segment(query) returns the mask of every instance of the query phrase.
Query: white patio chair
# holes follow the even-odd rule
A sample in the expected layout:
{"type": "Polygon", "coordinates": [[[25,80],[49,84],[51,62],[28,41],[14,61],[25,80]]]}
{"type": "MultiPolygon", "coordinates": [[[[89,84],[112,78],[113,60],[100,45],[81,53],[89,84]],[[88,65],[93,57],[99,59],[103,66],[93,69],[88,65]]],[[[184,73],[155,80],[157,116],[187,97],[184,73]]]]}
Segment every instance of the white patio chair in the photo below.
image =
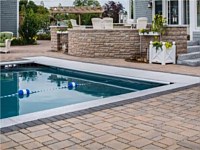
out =
{"type": "Polygon", "coordinates": [[[130,26],[134,24],[135,24],[135,20],[133,19],[127,19],[127,22],[123,25],[126,26],[130,26]]]}
{"type": "Polygon", "coordinates": [[[103,18],[104,29],[113,29],[113,18],[111,18],[105,17],[107,18],[103,18]]]}
{"type": "Polygon", "coordinates": [[[78,25],[75,19],[70,19],[73,29],[85,29],[87,27],[79,25],[78,25]]]}
{"type": "Polygon", "coordinates": [[[139,30],[142,29],[146,29],[147,28],[148,18],[144,17],[140,17],[142,18],[138,18],[137,21],[137,27],[135,27],[139,30]]]}
{"type": "Polygon", "coordinates": [[[11,32],[0,32],[0,52],[2,52],[6,53],[10,52],[11,41],[13,37],[13,33],[11,32]]]}
{"type": "Polygon", "coordinates": [[[92,21],[93,29],[104,29],[104,24],[102,19],[98,18],[92,18],[92,21]]]}

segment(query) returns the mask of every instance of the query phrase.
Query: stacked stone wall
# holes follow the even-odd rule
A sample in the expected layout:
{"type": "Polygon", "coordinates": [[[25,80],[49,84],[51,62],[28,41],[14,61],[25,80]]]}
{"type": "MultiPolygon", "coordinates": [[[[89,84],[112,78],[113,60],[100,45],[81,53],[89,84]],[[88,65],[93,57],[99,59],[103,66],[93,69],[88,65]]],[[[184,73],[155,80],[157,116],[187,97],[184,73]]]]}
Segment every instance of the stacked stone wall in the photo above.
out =
{"type": "MultiPolygon", "coordinates": [[[[69,30],[69,41],[68,54],[76,56],[91,57],[95,57],[122,58],[128,58],[140,52],[140,37],[138,33],[138,30],[134,29],[124,29],[102,30],[97,30],[89,29],[87,30],[69,30]]],[[[171,41],[169,42],[175,41],[177,46],[177,53],[185,53],[187,50],[187,28],[185,27],[168,27],[166,31],[166,34],[162,37],[162,41],[171,41]]],[[[141,40],[142,52],[146,52],[149,47],[149,42],[154,40],[154,36],[141,36],[141,40]]]]}
{"type": "MultiPolygon", "coordinates": [[[[122,28],[124,29],[101,30],[87,29],[82,30],[74,29],[68,30],[68,34],[58,34],[57,31],[61,29],[58,27],[51,27],[51,49],[54,51],[58,51],[62,49],[63,42],[67,47],[69,56],[70,55],[84,57],[110,58],[128,58],[137,54],[140,52],[140,39],[141,41],[142,52],[146,52],[149,47],[149,42],[154,40],[154,36],[141,36],[141,40],[137,29],[128,29],[122,28]]],[[[162,37],[162,41],[171,41],[169,42],[175,41],[177,46],[177,54],[183,53],[187,53],[187,28],[183,26],[175,26],[171,27],[167,27],[166,33],[162,37]]]]}
{"type": "Polygon", "coordinates": [[[51,50],[54,51],[58,51],[62,50],[62,47],[64,43],[66,47],[67,48],[63,51],[67,51],[68,49],[68,33],[66,34],[67,33],[62,33],[62,32],[58,34],[58,31],[63,31],[67,30],[67,27],[62,27],[55,26],[51,27],[51,50]]]}

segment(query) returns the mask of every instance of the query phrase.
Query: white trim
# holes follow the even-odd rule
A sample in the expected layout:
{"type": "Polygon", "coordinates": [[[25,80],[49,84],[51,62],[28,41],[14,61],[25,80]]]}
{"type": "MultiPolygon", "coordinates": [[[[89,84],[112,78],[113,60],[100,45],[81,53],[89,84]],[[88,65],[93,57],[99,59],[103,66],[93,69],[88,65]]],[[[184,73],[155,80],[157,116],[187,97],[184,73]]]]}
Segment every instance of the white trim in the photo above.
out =
{"type": "Polygon", "coordinates": [[[153,20],[155,13],[155,0],[152,0],[152,9],[151,7],[152,11],[152,20],[153,20]]]}
{"type": "Polygon", "coordinates": [[[163,5],[162,3],[162,8],[163,14],[162,12],[164,18],[165,16],[167,19],[167,23],[168,21],[168,1],[164,0],[162,0],[163,5]]]}
{"type": "Polygon", "coordinates": [[[19,0],[17,0],[17,37],[19,37],[19,31],[18,33],[19,27],[19,0]]]}
{"type": "Polygon", "coordinates": [[[197,22],[196,17],[197,19],[196,13],[197,15],[197,7],[196,9],[197,4],[197,0],[191,0],[190,3],[190,39],[192,42],[193,38],[193,32],[195,29],[197,24],[196,20],[197,22]]]}
{"type": "Polygon", "coordinates": [[[183,15],[184,17],[183,12],[183,0],[178,0],[178,24],[181,25],[183,24],[183,19],[184,21],[183,17],[184,19],[183,15]]]}

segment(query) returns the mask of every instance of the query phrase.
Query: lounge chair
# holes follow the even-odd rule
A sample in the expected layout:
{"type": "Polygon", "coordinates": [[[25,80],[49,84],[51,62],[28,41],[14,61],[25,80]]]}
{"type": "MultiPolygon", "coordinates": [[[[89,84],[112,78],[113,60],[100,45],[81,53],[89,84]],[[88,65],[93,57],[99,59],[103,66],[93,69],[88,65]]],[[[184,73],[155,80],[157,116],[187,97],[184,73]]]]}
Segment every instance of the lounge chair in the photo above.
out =
{"type": "Polygon", "coordinates": [[[92,18],[92,21],[93,29],[104,29],[104,23],[102,19],[98,18],[92,18]]]}
{"type": "Polygon", "coordinates": [[[12,37],[13,39],[13,33],[11,32],[0,32],[0,52],[8,53],[10,48],[12,37]]]}
{"type": "Polygon", "coordinates": [[[142,18],[138,18],[137,21],[137,27],[135,27],[139,30],[142,29],[146,29],[147,27],[148,19],[145,17],[140,17],[142,18]]]}
{"type": "Polygon", "coordinates": [[[105,17],[107,18],[103,18],[104,29],[113,29],[113,18],[111,18],[105,17]]]}
{"type": "Polygon", "coordinates": [[[87,27],[79,25],[78,25],[75,19],[70,19],[73,29],[85,29],[87,27]]]}

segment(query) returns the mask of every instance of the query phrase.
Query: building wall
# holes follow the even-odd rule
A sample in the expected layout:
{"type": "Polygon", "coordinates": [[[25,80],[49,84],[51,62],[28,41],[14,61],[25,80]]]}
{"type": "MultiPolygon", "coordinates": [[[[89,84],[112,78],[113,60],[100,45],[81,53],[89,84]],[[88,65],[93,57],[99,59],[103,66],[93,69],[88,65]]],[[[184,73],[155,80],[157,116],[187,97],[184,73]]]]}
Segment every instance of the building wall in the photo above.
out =
{"type": "Polygon", "coordinates": [[[138,20],[137,19],[137,18],[142,17],[146,17],[148,18],[148,22],[151,23],[152,21],[152,9],[150,8],[148,8],[148,4],[149,0],[134,0],[134,8],[135,6],[134,13],[134,19],[138,20]]]}
{"type": "Polygon", "coordinates": [[[18,28],[17,30],[18,26],[18,16],[17,18],[18,4],[17,6],[18,1],[16,0],[0,0],[0,20],[1,18],[0,25],[0,32],[5,31],[9,31],[14,33],[14,36],[17,36],[18,28]]]}

